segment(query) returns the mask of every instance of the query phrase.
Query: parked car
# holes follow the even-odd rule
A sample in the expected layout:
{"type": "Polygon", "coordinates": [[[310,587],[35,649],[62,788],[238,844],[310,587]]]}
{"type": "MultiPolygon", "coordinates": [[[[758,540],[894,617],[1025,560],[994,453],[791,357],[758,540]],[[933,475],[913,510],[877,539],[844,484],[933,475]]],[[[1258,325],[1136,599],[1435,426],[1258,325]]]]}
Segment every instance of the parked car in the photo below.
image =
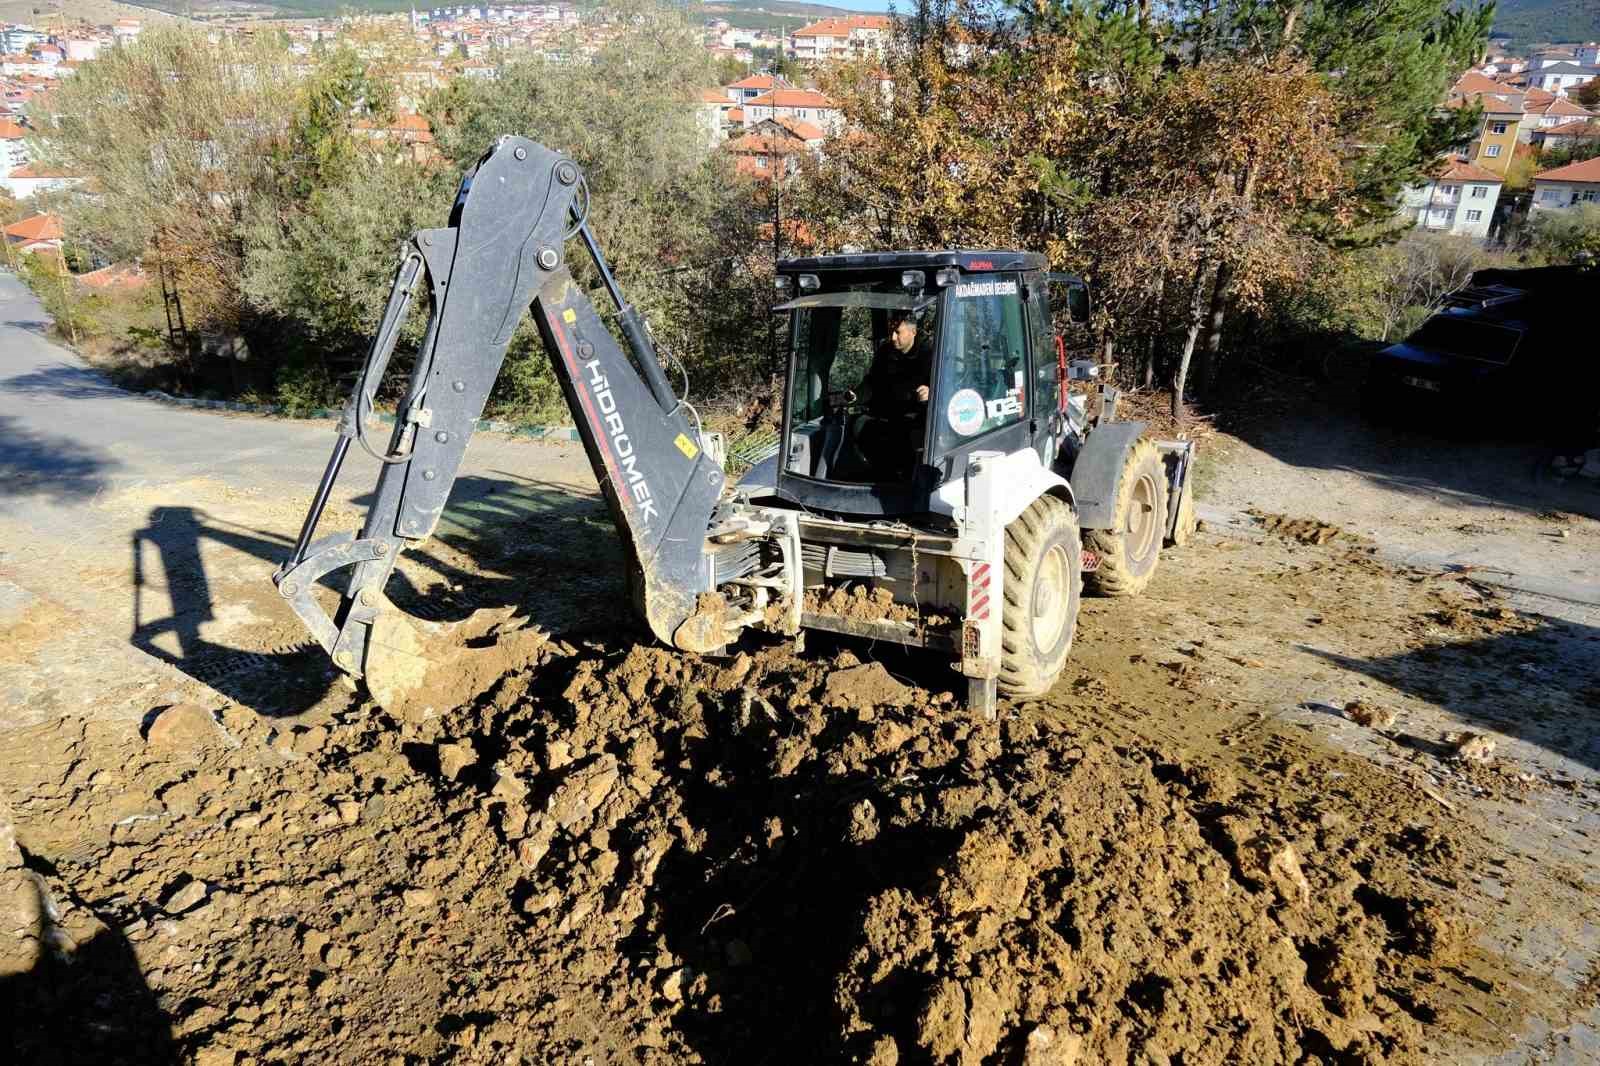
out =
{"type": "Polygon", "coordinates": [[[1528,420],[1561,435],[1593,432],[1600,405],[1600,347],[1595,330],[1595,312],[1600,306],[1600,269],[1566,266],[1522,269],[1494,269],[1475,272],[1467,285],[1446,297],[1445,305],[1402,342],[1385,347],[1374,356],[1367,373],[1364,398],[1371,413],[1395,417],[1435,412],[1463,426],[1490,424],[1495,412],[1516,410],[1535,417],[1528,420]]]}

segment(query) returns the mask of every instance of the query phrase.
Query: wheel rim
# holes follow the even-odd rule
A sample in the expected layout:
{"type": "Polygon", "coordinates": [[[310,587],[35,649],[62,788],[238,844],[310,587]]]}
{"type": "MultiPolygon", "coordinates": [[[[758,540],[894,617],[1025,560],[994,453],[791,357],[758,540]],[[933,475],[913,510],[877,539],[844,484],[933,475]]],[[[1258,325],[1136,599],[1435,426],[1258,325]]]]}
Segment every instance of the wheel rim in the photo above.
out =
{"type": "Polygon", "coordinates": [[[1054,649],[1066,625],[1069,594],[1069,559],[1061,545],[1057,544],[1049,548],[1040,563],[1033,592],[1031,627],[1036,647],[1047,653],[1054,649]]]}
{"type": "Polygon", "coordinates": [[[1157,536],[1157,503],[1159,499],[1159,490],[1153,476],[1147,473],[1140,476],[1135,483],[1131,494],[1126,534],[1129,560],[1141,560],[1148,555],[1157,536]]]}

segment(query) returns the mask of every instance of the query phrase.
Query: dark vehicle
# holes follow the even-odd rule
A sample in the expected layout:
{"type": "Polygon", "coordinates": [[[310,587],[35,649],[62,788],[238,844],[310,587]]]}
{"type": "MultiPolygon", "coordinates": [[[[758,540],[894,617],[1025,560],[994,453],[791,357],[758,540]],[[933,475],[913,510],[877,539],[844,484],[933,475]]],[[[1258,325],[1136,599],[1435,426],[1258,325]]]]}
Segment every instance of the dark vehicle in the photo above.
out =
{"type": "Polygon", "coordinates": [[[1371,414],[1393,417],[1432,413],[1464,425],[1485,425],[1484,415],[1514,396],[1537,405],[1545,415],[1538,423],[1558,434],[1591,431],[1600,400],[1600,352],[1593,333],[1592,311],[1600,297],[1600,270],[1578,266],[1479,270],[1406,340],[1383,349],[1372,359],[1363,396],[1371,414]]]}

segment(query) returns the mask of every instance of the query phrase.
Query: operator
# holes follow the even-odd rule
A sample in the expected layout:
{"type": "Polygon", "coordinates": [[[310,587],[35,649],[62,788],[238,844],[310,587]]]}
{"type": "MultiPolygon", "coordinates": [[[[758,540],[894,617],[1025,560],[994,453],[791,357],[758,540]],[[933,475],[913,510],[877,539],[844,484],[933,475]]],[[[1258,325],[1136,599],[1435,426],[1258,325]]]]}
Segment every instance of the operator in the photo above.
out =
{"type": "Polygon", "coordinates": [[[930,390],[932,360],[930,345],[921,341],[916,317],[909,311],[891,312],[888,334],[880,346],[862,384],[867,416],[858,431],[858,444],[865,458],[895,479],[909,476],[923,441],[930,390]]]}
{"type": "Polygon", "coordinates": [[[888,334],[881,344],[863,382],[868,411],[874,417],[894,420],[911,419],[921,421],[925,416],[929,393],[931,354],[926,344],[920,344],[917,320],[911,312],[898,311],[891,314],[888,334]]]}

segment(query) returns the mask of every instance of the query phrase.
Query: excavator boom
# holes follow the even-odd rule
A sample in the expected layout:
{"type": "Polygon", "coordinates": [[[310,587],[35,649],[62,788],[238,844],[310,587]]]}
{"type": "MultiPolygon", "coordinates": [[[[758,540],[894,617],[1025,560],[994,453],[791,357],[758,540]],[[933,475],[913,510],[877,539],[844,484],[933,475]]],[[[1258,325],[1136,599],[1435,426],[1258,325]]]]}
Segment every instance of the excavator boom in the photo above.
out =
{"type": "Polygon", "coordinates": [[[636,607],[658,639],[697,651],[722,644],[721,629],[694,618],[701,595],[715,590],[714,558],[706,541],[725,484],[721,466],[706,453],[685,407],[673,394],[638,313],[623,299],[586,224],[587,197],[580,169],[570,160],[525,138],[505,136],[463,178],[447,227],[415,232],[405,246],[384,316],[338,427],[338,438],[292,555],[273,576],[277,588],[340,668],[357,677],[370,675],[390,644],[383,589],[400,553],[436,530],[467,447],[524,311],[530,309],[621,538],[629,562],[629,587],[636,607]],[[426,284],[431,314],[393,431],[380,449],[369,438],[374,397],[416,290],[426,284]],[[360,531],[316,538],[317,525],[353,441],[382,461],[375,497],[360,531]],[[627,347],[620,346],[570,270],[565,248],[577,237],[612,299],[627,347]],[[329,614],[312,595],[320,580],[347,567],[351,572],[337,610],[329,614]]]}

